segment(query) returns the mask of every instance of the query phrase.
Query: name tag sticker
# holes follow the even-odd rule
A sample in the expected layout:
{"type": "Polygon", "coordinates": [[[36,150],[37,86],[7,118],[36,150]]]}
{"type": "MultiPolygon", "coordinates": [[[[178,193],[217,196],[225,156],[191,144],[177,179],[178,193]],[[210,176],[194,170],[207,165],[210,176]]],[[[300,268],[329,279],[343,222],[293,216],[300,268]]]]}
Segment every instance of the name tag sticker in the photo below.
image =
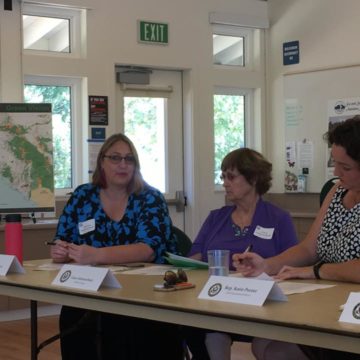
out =
{"type": "Polygon", "coordinates": [[[72,288],[85,290],[96,291],[102,286],[110,287],[115,288],[121,288],[120,284],[111,271],[107,268],[103,268],[88,266],[76,265],[64,264],[61,269],[54,280],[53,279],[52,285],[72,288]]]}
{"type": "Polygon", "coordinates": [[[6,255],[0,254],[0,276],[5,276],[9,273],[25,273],[24,269],[18,260],[16,256],[12,255],[6,255]]]}
{"type": "Polygon", "coordinates": [[[339,319],[340,322],[345,322],[349,323],[360,324],[360,293],[358,292],[351,292],[348,298],[341,315],[339,319]]]}
{"type": "Polygon", "coordinates": [[[261,306],[263,305],[266,299],[280,301],[287,301],[287,297],[283,293],[279,286],[272,280],[264,280],[257,278],[244,278],[217,276],[211,276],[200,293],[198,298],[202,299],[215,300],[243,304],[261,306]]]}
{"type": "Polygon", "coordinates": [[[85,221],[78,224],[79,231],[80,235],[82,235],[95,230],[95,219],[92,219],[85,221]]]}
{"type": "Polygon", "coordinates": [[[265,228],[258,225],[257,224],[255,231],[254,230],[254,235],[260,238],[265,239],[271,239],[273,235],[274,231],[274,228],[265,228]]]}

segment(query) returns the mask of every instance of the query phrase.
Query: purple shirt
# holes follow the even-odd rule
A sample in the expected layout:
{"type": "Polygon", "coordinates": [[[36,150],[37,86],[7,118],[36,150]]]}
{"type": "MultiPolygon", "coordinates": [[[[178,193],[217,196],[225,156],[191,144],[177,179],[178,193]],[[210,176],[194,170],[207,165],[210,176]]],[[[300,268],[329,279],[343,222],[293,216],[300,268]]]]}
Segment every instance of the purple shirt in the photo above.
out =
{"type": "MultiPolygon", "coordinates": [[[[240,230],[232,221],[231,214],[235,210],[235,206],[226,206],[216,210],[211,211],[201,228],[193,244],[188,256],[200,253],[202,254],[202,261],[207,262],[207,250],[214,249],[226,249],[230,250],[230,261],[233,254],[243,252],[250,243],[253,251],[265,258],[274,256],[295,245],[299,242],[289,213],[268,202],[265,201],[260,198],[257,204],[251,225],[243,230],[240,235],[240,230]]],[[[232,265],[229,266],[232,270],[232,265]]]]}

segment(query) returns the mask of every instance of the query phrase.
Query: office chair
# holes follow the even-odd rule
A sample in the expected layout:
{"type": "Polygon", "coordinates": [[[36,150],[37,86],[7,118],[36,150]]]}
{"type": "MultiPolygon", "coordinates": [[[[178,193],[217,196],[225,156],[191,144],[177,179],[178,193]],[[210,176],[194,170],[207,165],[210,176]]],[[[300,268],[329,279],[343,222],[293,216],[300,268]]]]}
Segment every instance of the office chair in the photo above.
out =
{"type": "Polygon", "coordinates": [[[320,206],[320,208],[326,196],[331,189],[337,181],[339,179],[336,177],[334,177],[325,182],[320,192],[319,198],[320,206]]]}
{"type": "Polygon", "coordinates": [[[174,235],[176,236],[177,240],[177,251],[179,255],[183,256],[187,256],[191,248],[192,244],[192,242],[185,232],[184,232],[175,226],[173,226],[172,229],[174,235]]]}
{"type": "MultiPolygon", "coordinates": [[[[172,228],[173,233],[176,237],[177,241],[177,251],[178,255],[185,256],[188,254],[191,248],[192,244],[192,242],[185,232],[174,226],[172,228]]],[[[183,355],[185,360],[190,360],[191,358],[190,353],[187,346],[185,341],[184,340],[183,347],[183,355]]]]}

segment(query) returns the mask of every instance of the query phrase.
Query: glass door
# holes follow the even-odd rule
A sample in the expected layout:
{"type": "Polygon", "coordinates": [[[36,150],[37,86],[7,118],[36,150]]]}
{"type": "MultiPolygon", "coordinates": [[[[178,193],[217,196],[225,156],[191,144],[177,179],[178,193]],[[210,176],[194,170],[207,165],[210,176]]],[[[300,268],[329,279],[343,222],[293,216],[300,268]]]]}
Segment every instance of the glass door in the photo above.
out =
{"type": "Polygon", "coordinates": [[[134,142],[139,154],[141,170],[146,182],[162,191],[168,203],[171,216],[175,226],[184,229],[184,217],[185,203],[183,183],[183,137],[182,114],[182,74],[178,71],[151,70],[150,77],[150,84],[146,85],[120,83],[120,91],[124,133],[134,142]]]}

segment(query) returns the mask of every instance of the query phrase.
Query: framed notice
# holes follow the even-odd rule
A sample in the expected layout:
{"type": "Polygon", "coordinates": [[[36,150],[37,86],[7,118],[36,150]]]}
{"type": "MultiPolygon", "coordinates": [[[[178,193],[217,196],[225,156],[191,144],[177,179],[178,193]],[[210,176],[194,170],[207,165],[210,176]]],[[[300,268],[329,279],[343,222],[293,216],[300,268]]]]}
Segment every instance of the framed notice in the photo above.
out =
{"type": "Polygon", "coordinates": [[[108,97],[106,96],[89,96],[89,125],[108,125],[108,97]]]}

